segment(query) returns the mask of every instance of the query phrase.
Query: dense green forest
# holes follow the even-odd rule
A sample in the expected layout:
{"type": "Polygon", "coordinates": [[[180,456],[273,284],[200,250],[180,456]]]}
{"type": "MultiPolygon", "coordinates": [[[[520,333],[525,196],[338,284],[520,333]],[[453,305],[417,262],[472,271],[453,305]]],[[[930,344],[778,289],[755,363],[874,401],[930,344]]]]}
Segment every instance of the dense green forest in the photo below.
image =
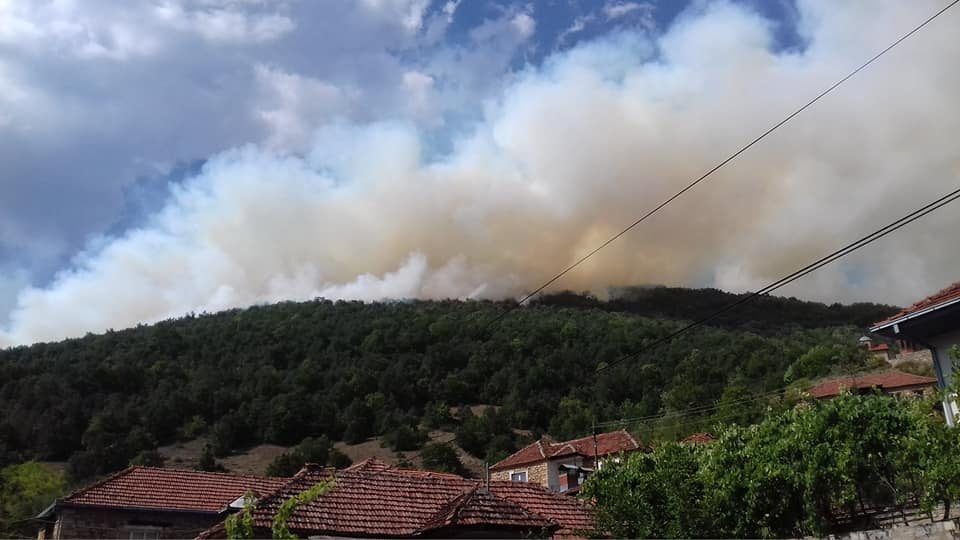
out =
{"type": "Polygon", "coordinates": [[[0,467],[29,460],[66,460],[71,481],[81,481],[137,462],[150,463],[155,446],[206,435],[216,456],[264,442],[293,446],[306,439],[357,442],[376,435],[400,452],[425,444],[424,429],[441,427],[456,432],[456,442],[469,453],[495,461],[541,433],[565,438],[588,434],[593,420],[651,416],[725,402],[730,406],[685,416],[683,422],[648,424],[642,437],[669,439],[708,426],[714,420],[751,421],[770,403],[747,398],[835,371],[866,368],[868,360],[855,343],[864,326],[893,312],[895,307],[866,304],[841,307],[769,297],[652,351],[643,346],[736,296],[713,290],[633,288],[620,290],[608,302],[574,292],[549,295],[521,309],[509,302],[461,301],[371,303],[318,301],[269,305],[187,317],[120,331],[0,351],[0,467]],[[638,351],[637,357],[597,373],[596,368],[638,351]],[[475,416],[466,405],[498,404],[475,416]]]}

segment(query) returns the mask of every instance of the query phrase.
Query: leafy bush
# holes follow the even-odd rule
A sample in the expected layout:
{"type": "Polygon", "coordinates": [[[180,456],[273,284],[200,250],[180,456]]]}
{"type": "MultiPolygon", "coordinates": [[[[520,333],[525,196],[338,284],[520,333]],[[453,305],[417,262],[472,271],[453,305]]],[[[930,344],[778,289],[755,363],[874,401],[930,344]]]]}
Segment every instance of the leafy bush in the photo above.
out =
{"type": "MultiPolygon", "coordinates": [[[[267,468],[266,472],[267,476],[288,477],[294,475],[307,463],[338,465],[343,466],[342,458],[347,457],[333,449],[333,444],[325,435],[315,438],[306,438],[295,448],[276,457],[267,468]]],[[[349,466],[349,458],[345,462],[349,466]]]]}
{"type": "Polygon", "coordinates": [[[427,439],[427,434],[408,425],[403,424],[398,426],[383,436],[383,444],[395,451],[411,451],[419,449],[427,439]]]}
{"type": "Polygon", "coordinates": [[[25,521],[35,516],[58,497],[64,495],[67,487],[63,474],[39,463],[31,461],[17,465],[10,465],[0,470],[0,537],[22,537],[36,533],[35,523],[25,521]]]}
{"type": "Polygon", "coordinates": [[[855,525],[843,517],[860,513],[865,507],[919,501],[926,511],[942,503],[960,498],[960,464],[953,455],[960,444],[960,430],[946,428],[943,419],[931,413],[931,403],[896,399],[888,396],[844,394],[836,399],[802,404],[749,427],[730,426],[721,430],[715,443],[701,447],[684,447],[673,444],[660,445],[651,455],[633,454],[624,464],[606,466],[587,480],[582,496],[595,500],[600,532],[629,537],[777,537],[821,536],[841,532],[855,525]]]}

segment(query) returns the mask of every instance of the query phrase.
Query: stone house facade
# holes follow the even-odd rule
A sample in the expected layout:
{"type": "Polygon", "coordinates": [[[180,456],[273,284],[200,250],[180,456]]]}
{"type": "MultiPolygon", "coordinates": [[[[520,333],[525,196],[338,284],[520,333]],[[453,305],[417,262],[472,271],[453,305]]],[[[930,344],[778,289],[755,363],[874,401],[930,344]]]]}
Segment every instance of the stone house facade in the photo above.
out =
{"type": "Polygon", "coordinates": [[[490,476],[492,480],[536,484],[554,491],[563,493],[576,491],[589,474],[608,460],[617,460],[623,453],[647,450],[634,437],[624,430],[560,442],[556,442],[546,438],[540,439],[490,467],[490,476]]]}

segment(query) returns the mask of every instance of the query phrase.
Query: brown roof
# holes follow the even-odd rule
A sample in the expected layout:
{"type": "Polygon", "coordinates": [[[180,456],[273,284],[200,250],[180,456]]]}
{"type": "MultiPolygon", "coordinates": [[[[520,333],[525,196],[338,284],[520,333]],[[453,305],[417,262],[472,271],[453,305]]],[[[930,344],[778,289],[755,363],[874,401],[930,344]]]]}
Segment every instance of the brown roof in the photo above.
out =
{"type": "MultiPolygon", "coordinates": [[[[402,537],[422,535],[428,532],[435,534],[456,527],[489,527],[513,530],[519,534],[525,531],[586,530],[592,525],[586,509],[579,501],[554,493],[537,485],[491,481],[488,493],[481,482],[450,474],[415,471],[392,468],[377,460],[368,460],[357,467],[339,471],[308,464],[285,486],[258,504],[253,514],[255,529],[268,532],[278,508],[284,501],[321,482],[333,479],[332,489],[312,502],[298,506],[287,522],[290,531],[302,536],[321,535],[367,537],[402,537]]],[[[201,534],[200,538],[220,538],[225,532],[221,524],[201,534]]]]}
{"type": "Polygon", "coordinates": [[[526,529],[555,529],[558,525],[542,516],[530,512],[511,500],[497,496],[477,486],[452,500],[429,522],[422,527],[424,531],[458,526],[491,526],[526,529]]]}
{"type": "Polygon", "coordinates": [[[960,299],[960,281],[949,286],[901,311],[898,313],[884,320],[874,323],[874,327],[878,327],[925,310],[932,309],[955,300],[960,299]]]}
{"type": "Polygon", "coordinates": [[[642,445],[624,429],[619,431],[597,434],[595,438],[590,436],[563,442],[554,442],[546,438],[537,441],[525,447],[490,467],[491,470],[501,470],[572,455],[579,455],[588,457],[603,456],[642,449],[642,445]]]}
{"type": "Polygon", "coordinates": [[[891,391],[907,389],[914,387],[928,387],[936,384],[936,379],[897,371],[888,371],[888,372],[851,376],[827,380],[816,385],[809,390],[809,394],[816,399],[838,396],[843,389],[865,389],[876,388],[886,391],[891,391]]]}
{"type": "Polygon", "coordinates": [[[145,467],[138,466],[126,469],[90,486],[80,489],[65,498],[58,504],[68,506],[101,507],[116,509],[134,509],[173,510],[189,512],[217,513],[249,491],[261,496],[270,494],[288,482],[290,478],[270,478],[198,471],[145,467]]]}
{"type": "Polygon", "coordinates": [[[714,441],[716,439],[710,433],[703,432],[690,435],[679,442],[679,444],[691,444],[696,445],[703,444],[707,444],[714,441]]]}

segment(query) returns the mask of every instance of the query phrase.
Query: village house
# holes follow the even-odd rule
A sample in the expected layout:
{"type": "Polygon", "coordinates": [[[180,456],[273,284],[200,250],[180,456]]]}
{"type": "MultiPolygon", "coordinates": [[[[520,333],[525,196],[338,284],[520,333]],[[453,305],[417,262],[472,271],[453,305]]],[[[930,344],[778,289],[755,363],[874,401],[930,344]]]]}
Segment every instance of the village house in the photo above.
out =
{"type": "Polygon", "coordinates": [[[859,343],[867,350],[868,354],[872,357],[886,362],[893,367],[897,367],[901,364],[909,362],[928,365],[932,365],[932,353],[927,349],[920,347],[908,340],[902,339],[896,340],[897,351],[887,343],[882,341],[877,343],[869,336],[863,336],[859,339],[859,343]]]}
{"type": "Polygon", "coordinates": [[[852,392],[866,392],[877,390],[892,395],[900,396],[919,397],[932,394],[938,381],[934,378],[927,377],[896,371],[888,371],[886,372],[844,376],[823,381],[808,390],[810,396],[819,399],[826,399],[835,397],[845,390],[852,392]]]}
{"type": "Polygon", "coordinates": [[[287,523],[291,531],[301,537],[386,538],[426,537],[461,538],[495,538],[579,536],[593,524],[583,503],[531,484],[467,479],[457,475],[395,468],[373,458],[342,470],[307,464],[294,478],[268,478],[134,466],[57,501],[37,517],[45,523],[37,539],[104,538],[139,540],[167,538],[226,538],[225,518],[244,509],[247,493],[254,497],[255,537],[269,537],[277,509],[285,501],[321,482],[332,481],[330,490],[312,502],[298,506],[287,523]]]}
{"type": "Polygon", "coordinates": [[[136,540],[154,540],[162,538],[189,538],[224,519],[227,514],[242,503],[245,493],[250,492],[258,496],[272,493],[288,482],[290,478],[269,478],[197,471],[144,467],[131,467],[54,502],[37,517],[45,524],[39,532],[38,539],[99,538],[114,538],[136,540]]]}
{"type": "Polygon", "coordinates": [[[578,489],[588,475],[607,459],[617,459],[622,453],[646,450],[626,429],[562,442],[555,442],[547,438],[543,438],[525,447],[490,467],[491,478],[495,480],[537,484],[553,491],[562,493],[578,489]]]}
{"type": "MultiPolygon", "coordinates": [[[[451,474],[394,468],[377,459],[369,459],[341,471],[308,463],[293,479],[272,495],[259,501],[251,512],[255,537],[268,537],[282,503],[321,483],[329,482],[329,490],[311,501],[299,504],[286,521],[289,531],[301,537],[380,538],[533,538],[582,536],[593,527],[588,511],[580,501],[554,493],[536,485],[499,481],[478,481],[451,474]]],[[[221,523],[198,535],[200,539],[227,538],[226,523],[221,523]]]]}
{"type": "MultiPolygon", "coordinates": [[[[887,319],[874,324],[869,331],[899,341],[902,350],[925,351],[931,355],[937,382],[940,388],[946,388],[952,380],[953,362],[951,351],[953,346],[960,344],[960,281],[918,302],[887,319]]],[[[944,409],[947,422],[951,426],[955,425],[958,409],[955,400],[949,399],[944,402],[944,409]]]]}

